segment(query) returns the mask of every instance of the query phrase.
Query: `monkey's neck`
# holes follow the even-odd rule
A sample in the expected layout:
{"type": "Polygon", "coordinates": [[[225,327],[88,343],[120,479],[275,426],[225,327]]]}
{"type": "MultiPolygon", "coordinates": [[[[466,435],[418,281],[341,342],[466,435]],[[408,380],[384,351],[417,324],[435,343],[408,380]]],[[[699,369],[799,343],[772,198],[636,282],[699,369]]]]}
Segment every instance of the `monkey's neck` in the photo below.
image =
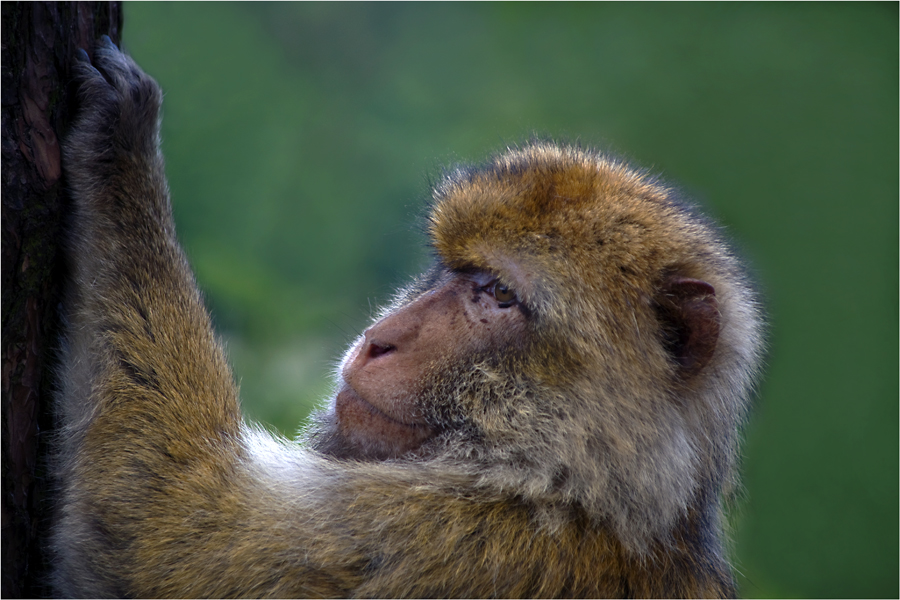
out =
{"type": "MultiPolygon", "coordinates": [[[[671,533],[663,539],[654,540],[644,551],[629,550],[604,526],[593,526],[593,534],[584,534],[588,546],[599,544],[603,545],[582,555],[593,559],[595,568],[610,570],[597,581],[597,588],[582,590],[590,597],[705,597],[726,598],[735,596],[736,590],[732,572],[720,542],[718,516],[693,507],[678,523],[671,533]],[[606,544],[599,543],[602,537],[610,541],[606,544]]],[[[571,525],[576,528],[580,525],[576,519],[571,525]]]]}

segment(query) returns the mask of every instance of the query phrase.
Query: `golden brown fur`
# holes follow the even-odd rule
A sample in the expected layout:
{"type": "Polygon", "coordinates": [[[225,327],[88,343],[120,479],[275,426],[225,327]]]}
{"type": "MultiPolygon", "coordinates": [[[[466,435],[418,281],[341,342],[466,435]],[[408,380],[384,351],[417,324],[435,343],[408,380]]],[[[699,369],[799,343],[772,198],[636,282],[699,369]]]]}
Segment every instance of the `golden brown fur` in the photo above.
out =
{"type": "Polygon", "coordinates": [[[540,142],[503,153],[481,168],[452,171],[437,187],[429,223],[436,265],[399,296],[347,354],[338,375],[339,397],[318,415],[302,446],[283,442],[243,424],[231,374],[174,233],[156,130],[160,93],[155,83],[106,40],[95,51],[94,64],[79,62],[81,114],[65,145],[66,174],[75,202],[71,246],[72,281],[59,411],[61,426],[57,467],[62,487],[54,539],[57,593],[66,596],[395,596],[725,596],[735,593],[723,547],[721,502],[732,483],[738,432],[761,353],[760,325],[754,298],[734,258],[713,229],[650,177],[591,151],[540,142]],[[505,286],[515,290],[515,301],[504,302],[505,286]]]}

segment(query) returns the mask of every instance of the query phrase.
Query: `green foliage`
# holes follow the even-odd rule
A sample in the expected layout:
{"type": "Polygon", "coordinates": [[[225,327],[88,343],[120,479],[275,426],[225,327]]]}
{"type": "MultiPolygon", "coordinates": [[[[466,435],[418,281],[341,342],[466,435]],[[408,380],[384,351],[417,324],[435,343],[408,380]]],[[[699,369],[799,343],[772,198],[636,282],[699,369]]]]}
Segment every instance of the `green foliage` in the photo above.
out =
{"type": "Polygon", "coordinates": [[[622,150],[700,198],[741,244],[759,272],[771,315],[770,365],[747,436],[746,501],[735,521],[737,557],[745,596],[887,596],[898,595],[898,421],[897,370],[898,290],[897,4],[293,4],[127,3],[124,44],[167,91],[163,135],[179,230],[230,350],[249,414],[292,433],[312,403],[327,393],[329,368],[343,345],[360,331],[373,307],[428,260],[415,224],[427,200],[428,183],[457,160],[472,160],[537,132],[622,150]]]}

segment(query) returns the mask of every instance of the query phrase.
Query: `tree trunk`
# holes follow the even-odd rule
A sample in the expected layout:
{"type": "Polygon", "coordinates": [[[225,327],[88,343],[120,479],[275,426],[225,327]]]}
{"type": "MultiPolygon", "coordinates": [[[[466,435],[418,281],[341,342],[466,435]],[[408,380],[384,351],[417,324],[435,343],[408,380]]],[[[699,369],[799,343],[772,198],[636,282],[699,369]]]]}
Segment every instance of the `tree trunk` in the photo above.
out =
{"type": "Polygon", "coordinates": [[[105,33],[118,43],[122,25],[121,3],[2,2],[2,216],[2,417],[2,597],[30,597],[44,595],[47,558],[43,550],[52,502],[46,464],[49,434],[54,426],[51,412],[54,354],[58,344],[59,314],[64,268],[61,251],[62,227],[67,204],[61,170],[59,138],[65,131],[74,109],[68,71],[74,51],[81,47],[91,52],[96,38],[105,33]]]}

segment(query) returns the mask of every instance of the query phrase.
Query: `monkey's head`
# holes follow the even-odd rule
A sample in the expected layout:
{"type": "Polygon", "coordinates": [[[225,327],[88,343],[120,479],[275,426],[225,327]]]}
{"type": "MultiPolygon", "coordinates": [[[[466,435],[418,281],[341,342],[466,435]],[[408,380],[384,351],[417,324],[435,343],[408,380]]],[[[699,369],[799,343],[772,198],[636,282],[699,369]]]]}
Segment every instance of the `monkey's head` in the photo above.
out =
{"type": "Polygon", "coordinates": [[[504,490],[544,507],[579,507],[610,524],[627,546],[638,548],[666,531],[692,507],[697,494],[717,494],[729,481],[738,430],[760,356],[760,324],[755,301],[737,263],[714,229],[673,198],[672,192],[641,172],[589,150],[538,143],[497,156],[485,167],[453,171],[436,187],[429,225],[436,264],[395,300],[347,353],[340,367],[338,395],[312,437],[320,450],[340,458],[438,464],[467,471],[486,490],[504,490]]]}

